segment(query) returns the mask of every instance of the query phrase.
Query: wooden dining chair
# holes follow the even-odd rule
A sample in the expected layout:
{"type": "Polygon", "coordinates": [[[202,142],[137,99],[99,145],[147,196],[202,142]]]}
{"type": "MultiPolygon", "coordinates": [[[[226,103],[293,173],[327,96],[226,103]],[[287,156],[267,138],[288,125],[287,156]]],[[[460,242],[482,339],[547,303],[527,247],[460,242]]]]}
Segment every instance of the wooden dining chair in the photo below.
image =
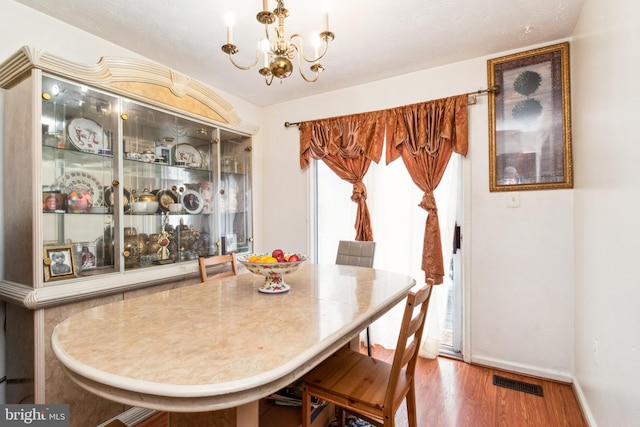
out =
{"type": "Polygon", "coordinates": [[[302,427],[310,427],[311,397],[314,396],[334,404],[338,409],[339,426],[344,427],[345,411],[351,413],[376,426],[395,426],[395,412],[406,398],[408,422],[409,427],[417,427],[417,422],[414,374],[428,306],[434,279],[429,279],[426,285],[416,292],[410,292],[407,299],[396,348],[392,364],[387,363],[347,348],[339,350],[303,377],[302,404],[302,427]]]}
{"type": "MultiPolygon", "coordinates": [[[[367,267],[373,267],[376,243],[372,241],[349,241],[341,240],[339,243],[335,263],[339,265],[347,265],[367,267]]],[[[370,329],[367,325],[366,332],[367,353],[370,357],[371,355],[370,329]]]]}
{"type": "Polygon", "coordinates": [[[203,282],[208,280],[232,276],[238,274],[238,269],[234,253],[230,254],[206,257],[199,257],[199,266],[201,278],[203,282]],[[225,264],[226,265],[230,266],[230,269],[224,269],[225,264]],[[212,274],[208,274],[209,269],[214,270],[212,274]]]}

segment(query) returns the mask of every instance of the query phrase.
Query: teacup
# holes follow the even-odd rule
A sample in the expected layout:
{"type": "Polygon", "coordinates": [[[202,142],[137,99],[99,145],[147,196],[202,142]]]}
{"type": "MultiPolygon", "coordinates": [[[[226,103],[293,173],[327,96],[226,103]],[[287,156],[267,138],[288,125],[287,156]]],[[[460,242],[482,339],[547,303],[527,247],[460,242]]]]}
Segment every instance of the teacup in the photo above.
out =
{"type": "Polygon", "coordinates": [[[183,208],[183,205],[179,203],[173,203],[168,205],[169,212],[174,213],[178,213],[182,212],[183,208]]]}
{"type": "Polygon", "coordinates": [[[152,163],[155,161],[155,154],[150,150],[145,150],[141,155],[141,159],[143,162],[152,163]]]}

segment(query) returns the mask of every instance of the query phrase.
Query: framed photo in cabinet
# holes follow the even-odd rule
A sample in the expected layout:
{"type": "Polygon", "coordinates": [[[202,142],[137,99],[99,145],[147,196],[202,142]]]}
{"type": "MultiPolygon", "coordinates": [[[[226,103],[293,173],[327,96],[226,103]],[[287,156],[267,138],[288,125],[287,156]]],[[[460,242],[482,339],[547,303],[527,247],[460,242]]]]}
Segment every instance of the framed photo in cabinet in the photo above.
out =
{"type": "Polygon", "coordinates": [[[71,245],[64,245],[60,246],[48,246],[44,247],[44,274],[45,282],[49,281],[58,280],[76,277],[77,275],[76,267],[73,250],[71,245]]]}

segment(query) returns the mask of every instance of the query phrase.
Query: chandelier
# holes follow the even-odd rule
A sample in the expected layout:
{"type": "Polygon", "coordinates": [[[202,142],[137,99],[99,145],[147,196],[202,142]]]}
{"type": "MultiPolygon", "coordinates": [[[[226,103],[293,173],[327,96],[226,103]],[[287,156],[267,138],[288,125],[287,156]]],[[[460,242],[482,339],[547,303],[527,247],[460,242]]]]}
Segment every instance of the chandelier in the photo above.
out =
{"type": "Polygon", "coordinates": [[[259,23],[264,24],[266,38],[261,41],[256,51],[255,61],[250,66],[242,66],[235,62],[233,55],[239,51],[232,38],[233,15],[227,14],[227,43],[221,47],[222,51],[228,55],[232,64],[242,70],[249,70],[258,64],[261,52],[263,56],[263,66],[257,71],[265,78],[265,82],[269,87],[275,77],[281,80],[291,75],[294,67],[292,61],[296,61],[301,77],[308,82],[315,82],[324,68],[319,61],[323,58],[327,51],[329,42],[334,40],[334,35],[329,29],[327,12],[324,17],[325,29],[314,38],[313,43],[315,50],[312,58],[305,50],[302,38],[299,34],[293,34],[287,39],[285,35],[285,20],[289,15],[289,11],[285,8],[283,0],[277,0],[277,8],[272,12],[268,10],[268,0],[263,0],[263,10],[258,13],[256,18],[259,23]],[[309,69],[312,73],[309,78],[303,71],[304,64],[310,64],[309,69]],[[269,26],[277,22],[273,30],[273,34],[271,37],[269,26]]]}

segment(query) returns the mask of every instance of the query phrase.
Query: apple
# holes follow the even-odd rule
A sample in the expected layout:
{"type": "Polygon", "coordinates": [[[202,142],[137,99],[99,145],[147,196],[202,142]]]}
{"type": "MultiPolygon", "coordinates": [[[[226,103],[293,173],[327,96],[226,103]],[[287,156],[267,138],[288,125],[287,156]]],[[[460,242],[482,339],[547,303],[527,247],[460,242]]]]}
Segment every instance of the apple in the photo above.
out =
{"type": "Polygon", "coordinates": [[[288,259],[288,262],[293,262],[298,261],[300,260],[299,256],[295,254],[291,254],[288,259]]]}
{"type": "Polygon", "coordinates": [[[285,258],[283,250],[279,249],[275,249],[272,253],[272,257],[273,257],[279,262],[284,262],[285,260],[285,258]]]}

